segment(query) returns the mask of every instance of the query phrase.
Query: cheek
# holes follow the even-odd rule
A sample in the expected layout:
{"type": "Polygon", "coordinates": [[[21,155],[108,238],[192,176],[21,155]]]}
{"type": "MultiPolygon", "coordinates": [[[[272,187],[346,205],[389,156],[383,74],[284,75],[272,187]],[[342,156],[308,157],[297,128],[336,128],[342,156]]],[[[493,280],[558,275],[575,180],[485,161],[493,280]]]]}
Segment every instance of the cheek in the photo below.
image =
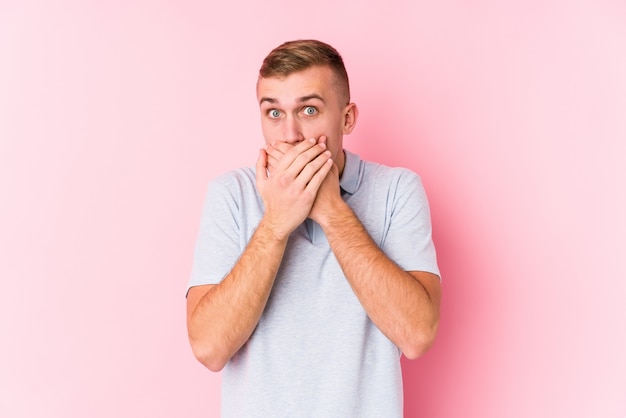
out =
{"type": "Polygon", "coordinates": [[[318,139],[320,136],[325,134],[325,132],[323,128],[314,124],[303,124],[300,130],[303,138],[305,139],[314,138],[318,139]]]}
{"type": "Polygon", "coordinates": [[[335,141],[338,136],[341,135],[341,130],[338,126],[336,122],[331,120],[318,119],[316,120],[312,120],[302,125],[302,132],[305,138],[318,138],[323,135],[325,135],[335,141]]]}
{"type": "Polygon", "coordinates": [[[278,138],[277,133],[276,124],[267,123],[262,120],[261,124],[262,132],[263,135],[266,143],[268,144],[274,141],[278,138]]]}

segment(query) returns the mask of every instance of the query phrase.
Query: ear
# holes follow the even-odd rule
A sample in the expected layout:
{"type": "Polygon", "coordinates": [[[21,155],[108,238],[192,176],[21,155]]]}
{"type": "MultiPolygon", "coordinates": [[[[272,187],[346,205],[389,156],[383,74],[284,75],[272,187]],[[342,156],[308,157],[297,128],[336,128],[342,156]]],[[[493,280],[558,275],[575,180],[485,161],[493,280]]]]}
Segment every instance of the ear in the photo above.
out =
{"type": "Polygon", "coordinates": [[[355,126],[358,118],[358,109],[356,103],[350,103],[344,108],[343,115],[343,134],[347,135],[351,133],[355,126]]]}

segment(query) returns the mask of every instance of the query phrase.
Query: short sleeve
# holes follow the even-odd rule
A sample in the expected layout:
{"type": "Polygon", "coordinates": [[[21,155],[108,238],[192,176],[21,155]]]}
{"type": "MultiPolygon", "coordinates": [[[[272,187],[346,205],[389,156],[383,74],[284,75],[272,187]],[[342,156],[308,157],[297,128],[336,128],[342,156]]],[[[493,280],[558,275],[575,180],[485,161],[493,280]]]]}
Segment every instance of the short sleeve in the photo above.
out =
{"type": "Polygon", "coordinates": [[[240,202],[238,202],[237,194],[233,192],[233,185],[228,177],[220,177],[209,184],[202,210],[200,224],[195,247],[191,275],[188,287],[207,284],[218,284],[229,273],[239,257],[242,251],[240,244],[240,224],[239,220],[240,202]]]}
{"type": "Polygon", "coordinates": [[[426,271],[440,276],[432,234],[430,211],[426,194],[420,178],[417,174],[407,169],[397,169],[398,173],[390,187],[390,193],[393,198],[390,202],[388,228],[382,249],[387,255],[406,271],[426,271]]]}

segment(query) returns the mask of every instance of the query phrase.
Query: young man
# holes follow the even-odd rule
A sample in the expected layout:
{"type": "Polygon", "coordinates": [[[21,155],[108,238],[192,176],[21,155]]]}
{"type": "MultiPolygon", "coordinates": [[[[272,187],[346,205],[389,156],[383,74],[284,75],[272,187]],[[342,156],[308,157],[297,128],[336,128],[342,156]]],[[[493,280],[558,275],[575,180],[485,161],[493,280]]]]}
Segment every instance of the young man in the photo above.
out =
{"type": "Polygon", "coordinates": [[[439,318],[440,283],[426,197],[418,175],[404,168],[391,168],[365,161],[343,149],[342,138],[353,130],[358,118],[357,106],[350,102],[349,83],[342,59],[334,48],[317,40],[287,42],[273,50],[264,60],[257,83],[257,96],[261,112],[261,123],[266,146],[260,151],[256,167],[234,170],[212,181],[205,201],[187,299],[189,337],[194,354],[209,370],[223,370],[222,415],[229,417],[401,417],[403,411],[400,355],[415,359],[429,347],[435,338],[439,318]]]}

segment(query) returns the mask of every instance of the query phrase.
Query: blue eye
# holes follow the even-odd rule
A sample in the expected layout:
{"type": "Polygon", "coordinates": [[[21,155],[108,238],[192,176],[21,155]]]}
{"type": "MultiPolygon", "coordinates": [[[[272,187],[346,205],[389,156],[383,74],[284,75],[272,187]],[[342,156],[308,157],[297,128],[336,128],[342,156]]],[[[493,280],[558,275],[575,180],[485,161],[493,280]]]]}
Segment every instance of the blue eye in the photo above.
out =
{"type": "Polygon", "coordinates": [[[276,118],[280,117],[280,111],[276,110],[277,109],[273,109],[269,111],[268,114],[270,118],[276,118]]]}
{"type": "Polygon", "coordinates": [[[304,112],[307,116],[311,116],[316,114],[317,113],[317,109],[315,107],[311,106],[308,106],[304,108],[304,112]]]}

